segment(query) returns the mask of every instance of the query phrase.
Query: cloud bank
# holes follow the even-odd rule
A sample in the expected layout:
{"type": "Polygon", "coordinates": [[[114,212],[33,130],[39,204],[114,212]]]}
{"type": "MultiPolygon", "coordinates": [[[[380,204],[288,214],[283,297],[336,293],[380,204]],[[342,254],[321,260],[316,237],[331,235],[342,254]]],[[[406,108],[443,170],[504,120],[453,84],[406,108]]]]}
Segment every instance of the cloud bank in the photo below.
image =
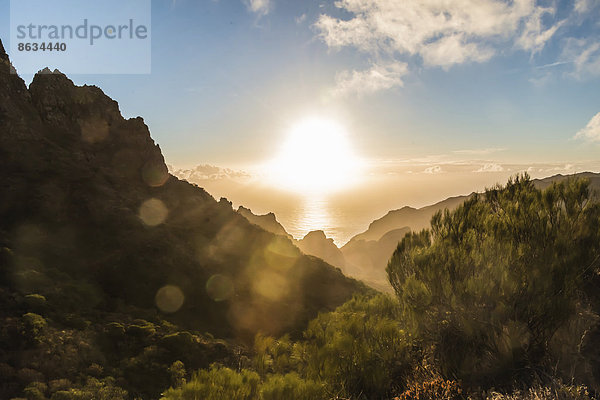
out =
{"type": "MultiPolygon", "coordinates": [[[[372,60],[371,65],[364,70],[343,71],[336,76],[336,90],[338,94],[362,92],[366,94],[395,87],[402,86],[402,77],[408,73],[407,60],[426,67],[436,67],[447,69],[460,64],[485,62],[501,52],[522,50],[534,55],[541,52],[563,26],[577,24],[577,20],[585,17],[595,5],[590,0],[578,0],[573,4],[570,15],[557,21],[556,3],[548,2],[547,6],[538,4],[535,0],[515,0],[510,2],[499,0],[339,0],[334,3],[342,15],[350,15],[350,18],[321,14],[314,26],[320,39],[331,49],[352,48],[366,54],[372,60]]],[[[568,48],[573,48],[573,61],[579,73],[589,73],[589,69],[600,71],[600,41],[579,40],[584,42],[573,41],[568,48]]]]}

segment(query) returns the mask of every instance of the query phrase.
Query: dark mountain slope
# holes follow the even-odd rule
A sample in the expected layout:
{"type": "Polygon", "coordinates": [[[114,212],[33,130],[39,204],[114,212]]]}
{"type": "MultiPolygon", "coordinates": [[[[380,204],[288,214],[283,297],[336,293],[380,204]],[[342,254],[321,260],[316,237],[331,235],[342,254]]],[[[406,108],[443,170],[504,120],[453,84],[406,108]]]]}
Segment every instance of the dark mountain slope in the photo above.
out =
{"type": "Polygon", "coordinates": [[[100,295],[94,309],[111,310],[127,305],[147,308],[154,307],[156,292],[166,284],[176,285],[183,291],[185,301],[180,311],[172,315],[172,320],[186,326],[226,335],[262,330],[273,333],[296,330],[319,311],[337,306],[362,287],[322,261],[301,255],[289,241],[266,232],[250,223],[233,211],[227,202],[217,202],[203,190],[169,175],[159,148],[150,137],[148,129],[141,118],[123,120],[117,104],[96,87],[77,87],[63,74],[46,70],[36,75],[28,90],[23,81],[10,71],[10,62],[2,49],[0,64],[0,172],[3,184],[0,200],[0,239],[13,256],[4,270],[8,287],[23,291],[50,292],[59,290],[50,277],[51,271],[89,282],[100,295]],[[21,282],[21,275],[41,275],[47,286],[21,282]],[[216,274],[218,285],[207,288],[208,279],[216,274]]]}

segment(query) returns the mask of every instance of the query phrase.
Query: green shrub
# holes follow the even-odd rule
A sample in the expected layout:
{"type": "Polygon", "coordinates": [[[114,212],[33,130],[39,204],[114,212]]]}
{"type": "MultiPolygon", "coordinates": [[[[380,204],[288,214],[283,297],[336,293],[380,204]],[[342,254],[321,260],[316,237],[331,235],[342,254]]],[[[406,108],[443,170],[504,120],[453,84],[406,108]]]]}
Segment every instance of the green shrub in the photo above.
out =
{"type": "Polygon", "coordinates": [[[180,387],[186,383],[186,372],[184,363],[178,360],[172,363],[168,370],[171,377],[171,383],[173,387],[180,387]]]}
{"type": "Polygon", "coordinates": [[[261,400],[321,400],[328,397],[325,384],[303,379],[296,373],[291,373],[284,375],[271,375],[262,386],[261,384],[260,397],[261,400]]]}
{"type": "Polygon", "coordinates": [[[293,344],[287,336],[277,340],[257,334],[255,342],[254,368],[265,378],[269,374],[278,374],[282,375],[295,372],[308,381],[325,383],[330,392],[349,397],[382,398],[391,394],[395,386],[410,369],[412,362],[411,338],[397,318],[398,303],[385,294],[372,297],[356,297],[333,312],[321,314],[311,322],[303,334],[304,340],[293,344]]]}
{"type": "Polygon", "coordinates": [[[45,311],[47,307],[47,302],[45,297],[41,295],[37,294],[30,294],[25,296],[25,302],[27,306],[30,311],[40,313],[45,311]]]}
{"type": "Polygon", "coordinates": [[[140,321],[136,324],[130,325],[126,328],[126,334],[136,338],[144,339],[152,336],[156,333],[156,329],[155,325],[149,322],[145,321],[140,321]]]}
{"type": "Polygon", "coordinates": [[[159,344],[163,347],[177,354],[184,354],[188,353],[195,352],[198,344],[198,337],[188,332],[184,331],[166,335],[160,339],[159,344]]]}
{"type": "Polygon", "coordinates": [[[86,385],[80,388],[71,388],[67,390],[60,390],[52,394],[49,400],[127,400],[127,392],[121,388],[115,385],[114,379],[108,378],[101,380],[93,378],[88,378],[86,385]]]}
{"type": "Polygon", "coordinates": [[[201,370],[194,374],[191,380],[179,388],[166,390],[161,400],[190,400],[194,399],[213,400],[254,400],[258,398],[260,381],[259,375],[255,372],[247,370],[236,372],[228,368],[220,368],[214,365],[208,370],[201,370]]]}
{"type": "Polygon", "coordinates": [[[38,344],[42,342],[43,338],[43,334],[45,329],[47,325],[47,321],[43,317],[38,314],[32,313],[27,313],[22,316],[22,333],[25,339],[30,343],[34,344],[38,344]]]}
{"type": "Polygon", "coordinates": [[[123,324],[116,322],[111,322],[106,325],[105,329],[105,333],[110,337],[114,338],[118,338],[122,337],[125,333],[125,327],[123,324]]]}
{"type": "Polygon", "coordinates": [[[543,191],[537,190],[526,175],[510,181],[505,188],[497,187],[469,200],[452,212],[439,212],[432,218],[430,230],[407,235],[399,245],[388,265],[388,275],[404,313],[403,320],[413,326],[424,346],[433,346],[444,376],[456,376],[470,384],[495,385],[509,384],[515,379],[528,381],[526,372],[545,367],[549,354],[548,344],[557,329],[567,322],[580,299],[583,283],[594,278],[599,266],[593,263],[600,253],[600,204],[592,201],[587,181],[569,180],[543,191]]]}
{"type": "Polygon", "coordinates": [[[46,400],[45,394],[48,388],[46,384],[42,382],[31,382],[23,391],[23,393],[28,400],[46,400]]]}

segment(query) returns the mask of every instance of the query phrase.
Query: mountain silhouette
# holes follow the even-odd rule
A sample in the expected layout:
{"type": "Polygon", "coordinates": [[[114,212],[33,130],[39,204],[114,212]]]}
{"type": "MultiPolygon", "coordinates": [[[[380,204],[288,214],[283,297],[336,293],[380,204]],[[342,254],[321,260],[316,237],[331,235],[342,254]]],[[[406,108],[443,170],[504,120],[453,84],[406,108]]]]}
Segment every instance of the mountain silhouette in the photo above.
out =
{"type": "Polygon", "coordinates": [[[3,285],[17,292],[50,294],[62,290],[56,276],[90,284],[98,297],[91,309],[109,312],[128,306],[165,312],[157,305],[159,290],[169,285],[180,289],[185,300],[180,309],[165,316],[181,326],[211,332],[217,335],[251,337],[258,331],[274,334],[297,332],[318,312],[335,308],[365,287],[321,260],[305,256],[286,238],[264,231],[235,212],[226,200],[217,202],[201,188],[178,179],[169,174],[159,147],[152,139],[142,118],[123,119],[117,103],[95,86],[77,86],[62,73],[46,69],[35,75],[29,89],[18,75],[14,74],[8,57],[2,47],[0,54],[0,173],[4,188],[0,195],[0,246],[13,254],[3,267],[3,285]],[[39,276],[38,281],[29,281],[22,276],[39,276]]]}

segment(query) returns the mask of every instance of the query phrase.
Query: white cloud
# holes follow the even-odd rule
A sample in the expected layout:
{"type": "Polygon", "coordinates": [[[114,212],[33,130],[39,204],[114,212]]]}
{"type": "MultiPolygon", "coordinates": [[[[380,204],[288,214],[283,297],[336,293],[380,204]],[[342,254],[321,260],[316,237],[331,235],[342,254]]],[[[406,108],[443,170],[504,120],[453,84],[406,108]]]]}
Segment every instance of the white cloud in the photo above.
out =
{"type": "Polygon", "coordinates": [[[251,177],[246,171],[238,171],[227,168],[223,168],[207,164],[199,165],[190,169],[179,169],[169,165],[169,172],[181,179],[187,180],[189,182],[199,183],[203,181],[230,180],[243,180],[251,177]]]}
{"type": "Polygon", "coordinates": [[[595,76],[600,74],[600,42],[596,42],[594,43],[590,43],[585,46],[579,55],[575,59],[575,72],[578,77],[582,77],[590,75],[595,76]]]}
{"type": "Polygon", "coordinates": [[[257,14],[258,16],[262,16],[266,15],[270,12],[272,4],[270,0],[242,0],[248,9],[250,11],[257,14]]]}
{"type": "Polygon", "coordinates": [[[436,55],[443,54],[455,62],[484,61],[493,55],[493,50],[484,45],[490,40],[514,40],[519,47],[529,50],[537,50],[557,31],[559,24],[548,28],[543,28],[542,19],[543,15],[555,13],[553,8],[536,6],[533,0],[516,0],[510,3],[496,0],[461,0],[450,2],[443,0],[340,0],[335,3],[337,7],[353,14],[353,18],[347,20],[335,18],[328,15],[321,15],[316,25],[322,39],[330,47],[352,46],[370,53],[397,53],[427,57],[432,65],[448,65],[448,60],[436,55]]]}
{"type": "Polygon", "coordinates": [[[335,95],[358,94],[356,95],[370,94],[381,90],[390,89],[394,87],[401,87],[403,84],[402,78],[408,71],[407,63],[393,63],[386,65],[373,65],[370,69],[363,71],[343,71],[337,74],[335,78],[336,84],[333,94],[335,95]]]}
{"type": "Polygon", "coordinates": [[[531,15],[525,19],[524,29],[516,42],[517,46],[530,51],[535,54],[541,51],[545,45],[562,25],[564,24],[564,20],[559,22],[546,29],[545,30],[542,21],[543,16],[547,14],[554,15],[554,9],[550,8],[536,7],[531,15]]]}
{"type": "Polygon", "coordinates": [[[575,3],[574,7],[575,11],[579,14],[583,14],[589,11],[593,8],[594,4],[592,4],[592,0],[576,0],[575,3]]]}
{"type": "Polygon", "coordinates": [[[568,62],[573,64],[573,68],[569,75],[578,79],[583,79],[593,77],[600,76],[600,40],[596,39],[576,38],[567,38],[562,45],[563,49],[561,57],[568,62]]]}
{"type": "Polygon", "coordinates": [[[540,51],[562,25],[563,21],[547,26],[543,22],[546,15],[554,16],[555,8],[537,6],[534,0],[516,0],[509,2],[498,0],[353,0],[337,0],[334,5],[353,16],[344,19],[325,14],[321,15],[315,25],[321,40],[332,49],[351,47],[367,54],[377,61],[386,60],[390,63],[405,62],[407,57],[418,56],[426,66],[448,68],[454,65],[472,62],[485,62],[496,54],[501,45],[528,51],[534,54],[540,51]]]}
{"type": "Polygon", "coordinates": [[[493,55],[493,50],[474,43],[467,43],[464,34],[457,34],[442,38],[429,45],[424,47],[421,52],[425,64],[432,66],[440,66],[444,68],[448,68],[453,65],[472,61],[477,62],[483,62],[489,60],[493,55]]]}
{"type": "Polygon", "coordinates": [[[504,171],[504,168],[500,165],[496,163],[486,163],[478,169],[472,172],[480,173],[485,172],[500,172],[504,171]]]}
{"type": "Polygon", "coordinates": [[[588,123],[585,128],[581,129],[575,136],[577,138],[584,139],[595,142],[600,142],[600,112],[593,116],[592,119],[588,123]]]}
{"type": "Polygon", "coordinates": [[[442,173],[443,171],[441,167],[436,165],[436,166],[429,167],[424,170],[423,172],[427,174],[435,174],[442,173]]]}

